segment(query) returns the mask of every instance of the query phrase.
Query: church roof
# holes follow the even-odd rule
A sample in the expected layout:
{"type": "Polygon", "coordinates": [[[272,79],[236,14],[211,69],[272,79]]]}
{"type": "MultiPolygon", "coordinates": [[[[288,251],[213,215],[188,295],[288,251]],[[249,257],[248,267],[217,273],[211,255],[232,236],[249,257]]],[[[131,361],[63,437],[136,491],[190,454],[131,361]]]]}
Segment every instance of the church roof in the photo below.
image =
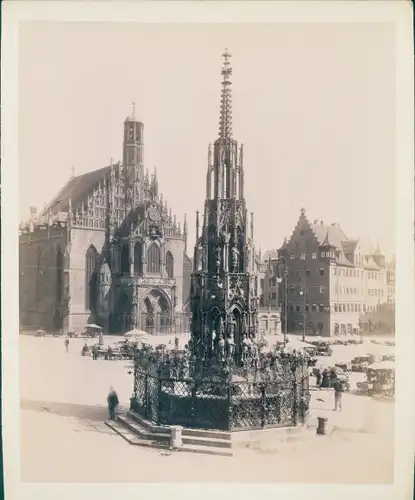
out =
{"type": "Polygon", "coordinates": [[[140,120],[138,120],[136,116],[135,103],[133,103],[132,111],[130,115],[125,118],[124,123],[132,122],[130,123],[138,122],[139,124],[140,120]]]}
{"type": "Polygon", "coordinates": [[[310,226],[314,233],[320,245],[327,244],[325,245],[330,245],[336,248],[341,248],[343,242],[349,240],[345,234],[338,224],[327,225],[319,223],[310,223],[310,226]]]}
{"type": "Polygon", "coordinates": [[[69,181],[51,202],[42,212],[42,215],[49,213],[55,214],[59,212],[63,212],[68,211],[69,205],[69,199],[71,199],[72,207],[74,207],[86,197],[100,181],[104,179],[107,174],[109,174],[111,166],[108,166],[103,168],[74,177],[72,177],[69,181]]]}

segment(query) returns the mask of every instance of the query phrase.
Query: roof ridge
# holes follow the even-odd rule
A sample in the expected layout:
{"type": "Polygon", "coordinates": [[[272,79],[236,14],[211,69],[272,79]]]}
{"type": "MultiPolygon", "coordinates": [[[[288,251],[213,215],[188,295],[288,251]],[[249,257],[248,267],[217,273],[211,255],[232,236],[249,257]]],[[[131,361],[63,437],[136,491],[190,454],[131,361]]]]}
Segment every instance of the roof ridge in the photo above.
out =
{"type": "Polygon", "coordinates": [[[63,192],[69,185],[71,182],[77,178],[77,176],[73,175],[72,175],[58,192],[55,196],[42,210],[39,215],[40,217],[46,215],[47,212],[59,198],[63,192]]]}

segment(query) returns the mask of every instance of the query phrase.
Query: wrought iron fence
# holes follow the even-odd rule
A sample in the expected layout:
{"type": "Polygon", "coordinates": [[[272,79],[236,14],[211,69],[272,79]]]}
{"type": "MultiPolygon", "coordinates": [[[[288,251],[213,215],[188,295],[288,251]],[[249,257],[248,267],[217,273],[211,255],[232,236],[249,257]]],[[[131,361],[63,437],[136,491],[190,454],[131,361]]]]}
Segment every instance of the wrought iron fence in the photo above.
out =
{"type": "Polygon", "coordinates": [[[206,379],[177,378],[161,376],[160,372],[152,373],[135,369],[134,393],[131,403],[131,410],[160,425],[182,425],[186,427],[227,430],[258,429],[269,427],[280,427],[293,426],[305,422],[308,413],[309,397],[307,369],[304,371],[300,368],[287,377],[277,381],[230,381],[206,379]]]}

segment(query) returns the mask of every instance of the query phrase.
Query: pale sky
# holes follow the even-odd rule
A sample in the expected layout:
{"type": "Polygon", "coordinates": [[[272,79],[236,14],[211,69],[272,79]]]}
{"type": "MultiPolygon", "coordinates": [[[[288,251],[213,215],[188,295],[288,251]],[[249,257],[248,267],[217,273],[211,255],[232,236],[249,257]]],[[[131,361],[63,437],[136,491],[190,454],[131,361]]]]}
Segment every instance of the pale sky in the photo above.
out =
{"type": "Polygon", "coordinates": [[[394,251],[395,211],[395,53],[393,24],[150,24],[128,23],[40,23],[21,24],[19,63],[19,177],[21,218],[26,218],[31,205],[43,206],[69,178],[72,165],[78,174],[97,169],[122,158],[123,120],[130,113],[132,100],[136,102],[137,117],[144,122],[145,166],[151,170],[157,165],[160,190],[181,222],[187,211],[189,227],[189,255],[192,251],[196,210],[203,211],[208,144],[218,137],[221,56],[226,46],[233,55],[233,138],[244,144],[245,188],[248,210],[255,212],[255,243],[264,250],[281,246],[284,236],[290,237],[303,206],[309,218],[339,223],[349,237],[362,236],[376,242],[389,254],[394,251]]]}

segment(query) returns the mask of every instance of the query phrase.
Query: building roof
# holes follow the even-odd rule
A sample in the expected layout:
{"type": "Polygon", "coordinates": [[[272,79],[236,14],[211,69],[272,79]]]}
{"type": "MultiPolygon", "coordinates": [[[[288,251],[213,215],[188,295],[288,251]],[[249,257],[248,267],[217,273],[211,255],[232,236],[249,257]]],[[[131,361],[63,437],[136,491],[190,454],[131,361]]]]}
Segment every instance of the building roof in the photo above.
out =
{"type": "Polygon", "coordinates": [[[135,104],[133,101],[133,105],[131,114],[125,118],[124,123],[129,123],[129,122],[133,123],[135,122],[140,123],[140,119],[139,121],[136,116],[135,104]]]}
{"type": "Polygon", "coordinates": [[[345,234],[338,224],[327,225],[319,223],[310,223],[310,226],[316,237],[320,245],[328,244],[336,248],[342,248],[342,242],[349,240],[345,234]]]}
{"type": "Polygon", "coordinates": [[[71,178],[58,194],[42,211],[42,215],[45,215],[50,212],[53,214],[60,212],[67,212],[69,207],[69,201],[71,198],[72,207],[76,208],[77,204],[84,199],[105,176],[110,173],[111,166],[106,167],[71,178]]]}
{"type": "Polygon", "coordinates": [[[263,256],[262,261],[265,262],[270,261],[268,260],[278,259],[278,250],[273,249],[271,250],[265,251],[263,256]]]}
{"type": "Polygon", "coordinates": [[[349,254],[354,253],[355,250],[358,242],[357,240],[348,240],[342,242],[343,250],[345,254],[349,254]]]}
{"type": "Polygon", "coordinates": [[[379,270],[381,269],[375,262],[371,255],[367,256],[365,256],[364,268],[366,269],[373,270],[379,270]]]}

